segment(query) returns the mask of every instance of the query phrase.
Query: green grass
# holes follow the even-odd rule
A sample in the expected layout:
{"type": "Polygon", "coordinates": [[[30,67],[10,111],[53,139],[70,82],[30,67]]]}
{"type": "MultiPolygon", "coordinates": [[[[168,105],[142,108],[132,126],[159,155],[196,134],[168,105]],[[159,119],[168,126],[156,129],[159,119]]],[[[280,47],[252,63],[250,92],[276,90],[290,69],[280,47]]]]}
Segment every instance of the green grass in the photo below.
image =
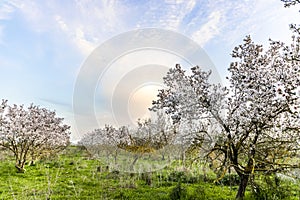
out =
{"type": "MultiPolygon", "coordinates": [[[[40,199],[131,199],[135,200],[142,199],[170,199],[172,193],[178,189],[178,182],[181,181],[180,188],[185,192],[184,199],[234,199],[237,189],[236,185],[229,186],[225,184],[213,184],[215,177],[212,171],[207,170],[207,176],[204,177],[203,172],[196,167],[189,171],[182,171],[176,163],[160,171],[150,174],[136,174],[112,172],[106,171],[104,166],[97,160],[90,159],[87,153],[76,147],[70,147],[61,154],[54,158],[38,161],[34,166],[26,166],[26,173],[17,173],[14,167],[14,159],[10,156],[1,157],[0,172],[0,199],[19,199],[21,200],[40,199]],[[151,185],[146,183],[147,178],[151,177],[151,185]],[[98,170],[101,165],[102,173],[98,170]]],[[[298,183],[292,183],[282,182],[282,185],[287,186],[292,189],[291,194],[285,199],[299,199],[300,191],[298,183]]],[[[248,186],[245,199],[254,199],[248,186]]],[[[262,181],[261,188],[267,188],[262,181]]]]}

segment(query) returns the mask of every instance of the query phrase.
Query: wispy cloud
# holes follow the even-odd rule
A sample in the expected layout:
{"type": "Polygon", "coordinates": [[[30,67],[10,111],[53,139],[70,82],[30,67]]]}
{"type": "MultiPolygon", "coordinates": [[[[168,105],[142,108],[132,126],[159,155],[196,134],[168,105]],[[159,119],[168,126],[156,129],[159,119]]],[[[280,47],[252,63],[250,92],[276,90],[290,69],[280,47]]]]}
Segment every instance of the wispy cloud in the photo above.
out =
{"type": "Polygon", "coordinates": [[[220,20],[222,15],[220,11],[215,11],[209,15],[208,20],[204,25],[202,25],[200,29],[192,34],[192,39],[199,43],[202,46],[204,46],[207,42],[213,38],[218,34],[219,34],[221,27],[220,20]]]}
{"type": "Polygon", "coordinates": [[[288,29],[288,24],[293,22],[293,18],[295,23],[300,20],[300,15],[297,7],[293,7],[288,9],[285,9],[282,2],[276,0],[272,0],[264,1],[257,0],[249,1],[246,0],[242,1],[230,1],[223,5],[218,8],[224,12],[224,16],[221,18],[223,27],[221,34],[218,38],[219,42],[221,42],[227,45],[232,47],[238,43],[247,35],[251,35],[260,42],[267,43],[269,37],[284,40],[289,37],[290,33],[288,29]]]}
{"type": "Polygon", "coordinates": [[[197,1],[193,0],[179,1],[170,0],[167,0],[163,1],[151,1],[147,2],[145,6],[146,8],[146,12],[142,14],[136,25],[137,28],[144,27],[152,27],[168,29],[170,30],[177,31],[180,29],[184,19],[191,12],[195,6],[197,1]]]}
{"type": "Polygon", "coordinates": [[[123,23],[124,18],[122,18],[124,7],[122,4],[116,1],[77,1],[75,5],[73,5],[76,12],[76,16],[74,16],[74,13],[68,14],[61,13],[60,18],[58,22],[61,29],[72,41],[79,49],[83,55],[87,55],[98,45],[110,36],[123,29],[123,23]]]}
{"type": "Polygon", "coordinates": [[[249,17],[254,3],[254,1],[249,1],[245,0],[243,1],[211,1],[204,3],[198,3],[195,8],[192,12],[192,16],[188,22],[185,28],[185,32],[201,45],[204,46],[212,41],[212,40],[217,39],[223,43],[227,43],[228,32],[240,32],[244,29],[236,29],[242,22],[249,17]]]}
{"type": "Polygon", "coordinates": [[[11,5],[13,5],[18,13],[22,16],[27,23],[28,27],[32,28],[34,31],[41,32],[46,32],[50,30],[52,28],[53,30],[54,25],[52,20],[50,20],[51,15],[53,11],[52,7],[50,4],[44,3],[40,3],[36,1],[24,0],[11,0],[11,5]]]}
{"type": "MultiPolygon", "coordinates": [[[[183,33],[191,37],[203,46],[216,37],[223,38],[223,41],[231,42],[242,33],[244,35],[252,31],[257,31],[259,22],[263,18],[269,21],[273,18],[279,19],[274,12],[264,12],[264,10],[269,10],[274,7],[274,1],[260,1],[256,0],[252,1],[247,0],[235,1],[211,1],[181,0],[177,1],[173,0],[138,2],[131,3],[127,1],[101,1],[87,0],[61,3],[60,1],[43,2],[12,0],[11,3],[2,4],[0,8],[0,19],[8,18],[10,13],[16,8],[20,11],[33,28],[37,31],[45,31],[60,32],[66,35],[72,44],[76,46],[83,56],[87,56],[95,47],[114,35],[136,28],[152,27],[163,28],[183,33]]],[[[278,1],[277,5],[283,7],[278,1]]]]}
{"type": "Polygon", "coordinates": [[[51,32],[55,34],[60,33],[64,34],[79,50],[84,56],[88,55],[95,47],[97,45],[101,42],[114,34],[123,30],[123,24],[127,20],[122,16],[126,9],[121,2],[115,1],[95,1],[91,0],[68,2],[63,2],[63,6],[61,1],[42,2],[23,0],[22,1],[16,0],[12,0],[11,3],[24,18],[28,22],[28,26],[31,27],[34,31],[41,32],[51,32]]]}
{"type": "Polygon", "coordinates": [[[5,20],[10,19],[10,16],[11,14],[14,10],[13,6],[8,2],[3,2],[5,3],[0,3],[0,20],[5,20]]]}

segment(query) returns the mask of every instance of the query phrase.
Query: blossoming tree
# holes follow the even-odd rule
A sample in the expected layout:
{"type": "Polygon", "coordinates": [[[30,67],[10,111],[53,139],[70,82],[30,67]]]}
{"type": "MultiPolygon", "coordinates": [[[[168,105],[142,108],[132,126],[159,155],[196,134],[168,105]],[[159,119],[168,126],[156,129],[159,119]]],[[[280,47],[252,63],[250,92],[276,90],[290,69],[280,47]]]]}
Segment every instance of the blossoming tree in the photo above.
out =
{"type": "Polygon", "coordinates": [[[15,165],[19,172],[24,172],[24,166],[28,159],[34,159],[39,156],[60,151],[69,144],[70,134],[69,130],[70,126],[63,124],[63,118],[56,117],[56,113],[54,111],[50,111],[44,108],[41,108],[32,104],[26,110],[23,105],[19,106],[15,105],[11,106],[7,105],[7,100],[3,100],[0,109],[0,145],[14,153],[16,161],[15,165]]]}
{"type": "Polygon", "coordinates": [[[126,158],[126,162],[121,163],[123,170],[135,171],[135,165],[140,158],[146,155],[149,161],[153,161],[150,158],[152,154],[153,159],[160,159],[162,163],[166,163],[171,160],[172,155],[171,154],[170,148],[173,150],[174,148],[170,146],[176,136],[176,131],[173,125],[164,113],[158,113],[157,118],[155,119],[147,119],[143,120],[139,119],[137,123],[137,127],[131,127],[123,126],[116,128],[110,125],[105,125],[105,127],[96,129],[84,135],[79,144],[86,147],[89,152],[95,157],[101,159],[105,158],[107,164],[116,167],[121,164],[118,161],[118,157],[122,158],[120,162],[126,158]]]}
{"type": "MultiPolygon", "coordinates": [[[[300,0],[280,0],[284,3],[284,7],[287,8],[291,7],[292,6],[296,6],[294,5],[300,4],[300,0]]],[[[294,32],[298,34],[300,34],[300,29],[299,25],[294,24],[290,24],[290,29],[294,32]]]]}
{"type": "Polygon", "coordinates": [[[205,154],[219,161],[219,169],[225,173],[229,168],[233,168],[240,177],[240,183],[236,198],[243,199],[250,175],[259,172],[273,173],[299,167],[299,163],[293,163],[291,159],[299,152],[300,124],[300,60],[299,51],[300,37],[293,37],[292,45],[288,46],[280,42],[271,41],[269,49],[264,52],[261,45],[255,44],[248,35],[243,44],[234,48],[232,56],[236,61],[231,63],[229,69],[230,75],[229,80],[230,84],[229,88],[210,82],[210,71],[204,71],[198,66],[191,68],[191,75],[188,75],[178,64],[174,69],[170,69],[164,80],[166,88],[159,91],[158,98],[153,104],[152,110],[163,109],[172,116],[174,123],[182,123],[187,120],[193,120],[198,123],[198,127],[202,127],[199,133],[205,139],[212,139],[210,151],[205,154]]]}

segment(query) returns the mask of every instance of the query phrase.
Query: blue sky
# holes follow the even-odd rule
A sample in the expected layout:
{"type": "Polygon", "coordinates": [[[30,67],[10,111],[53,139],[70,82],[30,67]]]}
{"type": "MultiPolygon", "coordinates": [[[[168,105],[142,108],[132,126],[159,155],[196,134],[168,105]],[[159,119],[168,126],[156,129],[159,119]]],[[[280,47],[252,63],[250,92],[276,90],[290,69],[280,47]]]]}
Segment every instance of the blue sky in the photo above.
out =
{"type": "MultiPolygon", "coordinates": [[[[55,0],[51,1],[1,0],[0,6],[0,98],[7,99],[12,103],[28,105],[32,102],[57,111],[58,115],[65,118],[67,123],[72,125],[73,138],[77,138],[72,106],[73,91],[77,76],[84,62],[94,49],[112,37],[127,31],[149,27],[165,29],[180,33],[194,40],[204,49],[214,63],[220,74],[224,76],[231,60],[230,53],[234,46],[240,43],[245,36],[250,34],[257,43],[267,44],[270,37],[276,40],[289,41],[291,34],[288,28],[288,23],[298,23],[300,19],[299,7],[289,8],[284,8],[280,0],[180,0],[176,1],[166,0],[141,1],[137,0],[109,1],[84,0],[65,1],[55,0]]],[[[102,124],[110,123],[111,119],[101,110],[97,112],[102,124]]],[[[136,92],[133,96],[143,102],[142,96],[150,89],[146,87],[145,91],[136,92]]],[[[131,109],[135,107],[130,105],[131,109]]]]}

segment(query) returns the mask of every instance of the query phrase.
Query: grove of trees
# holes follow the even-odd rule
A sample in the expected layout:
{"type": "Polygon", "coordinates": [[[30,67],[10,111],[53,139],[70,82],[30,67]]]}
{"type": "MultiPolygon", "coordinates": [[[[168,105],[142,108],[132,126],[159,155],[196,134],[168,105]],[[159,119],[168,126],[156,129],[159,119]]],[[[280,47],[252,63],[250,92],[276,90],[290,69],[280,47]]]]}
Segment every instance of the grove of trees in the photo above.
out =
{"type": "MultiPolygon", "coordinates": [[[[166,115],[158,112],[157,119],[152,119],[138,120],[137,127],[133,127],[123,126],[116,128],[110,125],[106,125],[102,128],[96,129],[84,135],[84,136],[79,143],[79,145],[86,147],[89,152],[96,158],[103,160],[106,164],[112,168],[116,168],[119,170],[132,171],[130,172],[137,171],[139,167],[135,166],[138,160],[142,157],[146,157],[150,160],[159,160],[163,163],[170,162],[173,155],[174,146],[167,148],[175,140],[176,132],[175,126],[171,122],[166,115]],[[126,158],[128,162],[122,162],[126,158]]],[[[149,169],[144,168],[143,170],[149,171],[149,169]]]]}
{"type": "MultiPolygon", "coordinates": [[[[195,155],[202,159],[208,159],[216,163],[215,168],[219,169],[220,178],[233,167],[240,178],[240,183],[236,198],[243,199],[250,177],[252,181],[257,173],[273,174],[279,172],[283,173],[291,169],[300,168],[297,158],[300,148],[300,57],[299,53],[300,37],[293,36],[291,46],[280,42],[270,40],[270,47],[264,51],[262,45],[255,44],[248,35],[242,44],[234,48],[231,55],[235,61],[231,63],[228,69],[230,73],[229,80],[229,88],[210,82],[210,71],[204,71],[198,66],[192,67],[189,74],[179,65],[171,69],[164,78],[165,89],[159,90],[158,99],[153,102],[152,111],[164,111],[174,124],[164,123],[166,118],[151,122],[151,120],[139,121],[136,130],[123,127],[117,129],[110,126],[94,131],[83,138],[82,143],[90,147],[93,142],[97,145],[104,144],[114,147],[109,154],[116,156],[118,149],[136,153],[132,166],[141,154],[153,152],[166,146],[172,144],[172,151],[176,151],[176,143],[183,147],[186,143],[191,147],[196,147],[202,149],[201,155],[195,155]]],[[[182,150],[187,152],[192,148],[183,148],[182,150]]]]}
{"type": "MultiPolygon", "coordinates": [[[[168,145],[172,145],[174,152],[178,143],[180,147],[187,143],[190,147],[202,149],[201,155],[195,155],[202,159],[206,158],[218,164],[214,165],[219,171],[220,178],[233,168],[240,178],[240,184],[236,195],[236,199],[243,199],[249,181],[253,182],[255,175],[259,173],[270,174],[287,172],[292,169],[300,168],[299,159],[300,139],[300,36],[292,36],[292,42],[288,45],[282,42],[270,40],[270,46],[264,50],[262,46],[253,42],[250,36],[245,37],[243,44],[234,48],[231,55],[234,61],[230,65],[228,69],[230,76],[226,78],[230,81],[228,87],[210,81],[211,71],[205,71],[198,66],[192,67],[191,72],[187,72],[178,64],[168,72],[164,79],[165,88],[159,91],[157,100],[153,101],[152,111],[166,112],[173,125],[160,123],[165,121],[161,119],[155,121],[147,120],[138,122],[138,126],[135,130],[122,127],[118,129],[107,125],[104,129],[96,130],[86,135],[82,141],[83,145],[92,146],[93,142],[97,145],[102,143],[115,147],[110,154],[117,155],[118,149],[136,153],[136,156],[132,163],[133,166],[141,154],[154,152],[168,145]]],[[[187,152],[192,148],[182,148],[187,152]]]]}

